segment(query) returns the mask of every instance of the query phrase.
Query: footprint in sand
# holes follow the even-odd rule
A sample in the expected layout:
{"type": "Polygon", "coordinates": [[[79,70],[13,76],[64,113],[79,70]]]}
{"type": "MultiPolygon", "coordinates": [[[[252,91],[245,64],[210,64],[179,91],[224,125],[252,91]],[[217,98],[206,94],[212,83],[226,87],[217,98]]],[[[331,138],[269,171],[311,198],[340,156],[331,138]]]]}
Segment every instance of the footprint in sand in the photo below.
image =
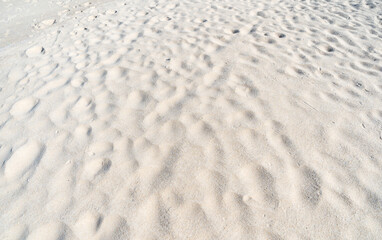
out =
{"type": "Polygon", "coordinates": [[[16,179],[21,177],[29,171],[36,167],[38,163],[42,156],[44,149],[44,145],[36,141],[30,141],[25,144],[16,150],[9,160],[6,163],[4,171],[4,174],[7,179],[12,180],[16,179]]]}
{"type": "Polygon", "coordinates": [[[20,100],[13,105],[10,111],[11,115],[17,118],[22,117],[33,111],[32,110],[36,107],[36,106],[39,102],[39,100],[37,98],[33,97],[27,97],[20,100]]]}
{"type": "Polygon", "coordinates": [[[26,56],[31,58],[33,57],[37,57],[42,55],[45,54],[45,49],[41,46],[38,45],[34,46],[30,48],[25,51],[26,56]]]}

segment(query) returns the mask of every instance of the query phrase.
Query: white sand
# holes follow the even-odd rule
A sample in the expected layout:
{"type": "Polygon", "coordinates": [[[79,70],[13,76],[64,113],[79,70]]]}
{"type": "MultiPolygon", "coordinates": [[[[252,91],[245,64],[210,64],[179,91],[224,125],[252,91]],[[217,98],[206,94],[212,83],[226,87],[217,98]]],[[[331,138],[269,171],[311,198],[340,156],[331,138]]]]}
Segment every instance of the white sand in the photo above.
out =
{"type": "Polygon", "coordinates": [[[71,239],[193,239],[382,239],[382,3],[376,0],[348,1],[308,1],[180,0],[84,2],[59,2],[51,9],[39,1],[3,1],[0,5],[2,31],[8,33],[0,39],[0,203],[0,239],[54,240],[71,239]],[[25,10],[11,11],[13,4],[25,10]]]}

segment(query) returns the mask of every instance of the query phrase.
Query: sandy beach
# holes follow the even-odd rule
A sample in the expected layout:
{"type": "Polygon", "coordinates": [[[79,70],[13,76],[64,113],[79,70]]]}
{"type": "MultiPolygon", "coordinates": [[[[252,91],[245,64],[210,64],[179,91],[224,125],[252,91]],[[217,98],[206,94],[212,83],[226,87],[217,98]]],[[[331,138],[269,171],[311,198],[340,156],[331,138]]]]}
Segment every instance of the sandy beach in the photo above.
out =
{"type": "Polygon", "coordinates": [[[0,239],[5,240],[184,240],[290,240],[321,240],[382,240],[382,2],[374,0],[348,1],[330,0],[141,0],[77,1],[0,0],[0,239]]]}

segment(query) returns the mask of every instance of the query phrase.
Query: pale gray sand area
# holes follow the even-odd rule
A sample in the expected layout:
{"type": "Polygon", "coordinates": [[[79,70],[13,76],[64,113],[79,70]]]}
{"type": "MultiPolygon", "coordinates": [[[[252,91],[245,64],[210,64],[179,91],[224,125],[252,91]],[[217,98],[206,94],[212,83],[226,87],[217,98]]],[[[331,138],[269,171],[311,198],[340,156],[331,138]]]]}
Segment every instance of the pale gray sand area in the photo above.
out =
{"type": "Polygon", "coordinates": [[[0,213],[0,240],[116,239],[207,239],[285,239],[381,239],[382,230],[382,3],[375,1],[220,0],[126,1],[113,0],[106,2],[45,2],[55,6],[49,11],[39,7],[43,2],[33,0],[23,3],[2,0],[0,7],[2,31],[9,33],[0,40],[0,213]],[[17,17],[21,11],[8,12],[12,3],[22,9],[32,6],[24,18],[17,17]],[[17,18],[20,24],[12,23],[17,18]]]}

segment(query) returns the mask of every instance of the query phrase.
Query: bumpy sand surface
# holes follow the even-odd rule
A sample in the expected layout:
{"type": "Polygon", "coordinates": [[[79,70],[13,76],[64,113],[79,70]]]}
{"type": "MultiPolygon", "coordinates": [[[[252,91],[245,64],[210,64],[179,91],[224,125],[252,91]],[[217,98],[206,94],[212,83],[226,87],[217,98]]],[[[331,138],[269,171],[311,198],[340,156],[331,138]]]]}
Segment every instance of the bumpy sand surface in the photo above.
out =
{"type": "Polygon", "coordinates": [[[103,3],[83,3],[66,8],[37,24],[31,22],[28,26],[32,36],[6,43],[6,39],[16,39],[17,28],[10,28],[0,51],[0,239],[54,240],[71,239],[135,239],[139,240],[168,239],[212,240],[219,239],[382,239],[382,5],[380,1],[268,0],[249,1],[231,0],[118,1],[103,3]]]}

